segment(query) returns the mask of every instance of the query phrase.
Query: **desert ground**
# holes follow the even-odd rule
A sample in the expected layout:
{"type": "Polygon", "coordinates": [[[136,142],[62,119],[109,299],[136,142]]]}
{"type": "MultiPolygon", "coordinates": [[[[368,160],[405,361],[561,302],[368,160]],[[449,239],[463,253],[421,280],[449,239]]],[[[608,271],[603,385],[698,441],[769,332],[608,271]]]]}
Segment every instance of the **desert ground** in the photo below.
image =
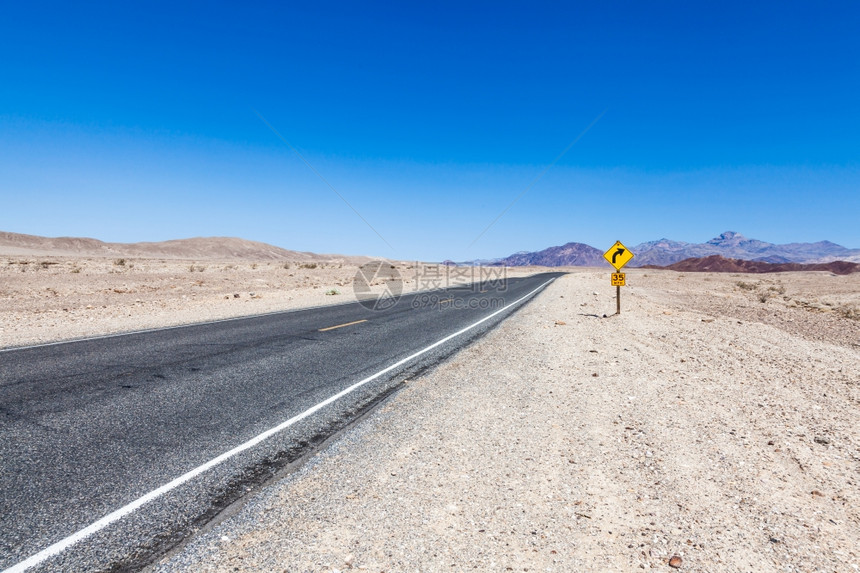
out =
{"type": "MultiPolygon", "coordinates": [[[[295,471],[255,493],[180,550],[152,566],[158,572],[237,571],[638,571],[856,571],[860,564],[860,274],[837,276],[822,272],[739,275],[632,269],[622,293],[623,314],[617,315],[608,270],[572,268],[523,309],[444,364],[416,378],[295,471]]],[[[355,267],[344,264],[205,262],[8,257],[0,270],[0,347],[279,310],[351,299],[355,267]]],[[[408,263],[399,266],[410,290],[418,287],[408,263]]]]}

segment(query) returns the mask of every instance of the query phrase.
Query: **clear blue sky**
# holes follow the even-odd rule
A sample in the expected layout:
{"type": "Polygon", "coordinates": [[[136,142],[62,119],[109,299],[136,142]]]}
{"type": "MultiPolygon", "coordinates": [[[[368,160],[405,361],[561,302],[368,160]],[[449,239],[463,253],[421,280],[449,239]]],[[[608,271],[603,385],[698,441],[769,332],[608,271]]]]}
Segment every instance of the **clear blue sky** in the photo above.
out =
{"type": "Polygon", "coordinates": [[[860,4],[849,2],[700,3],[536,2],[366,3],[350,2],[256,3],[162,2],[46,3],[5,3],[0,20],[0,230],[52,236],[89,236],[110,241],[160,240],[196,236],[241,236],[293,249],[431,260],[494,257],[578,240],[603,248],[619,238],[629,245],[663,237],[700,243],[728,229],[771,242],[830,240],[860,248],[860,4]],[[262,113],[394,248],[390,248],[258,118],[262,113]],[[472,241],[603,111],[605,115],[470,248],[472,241]]]}

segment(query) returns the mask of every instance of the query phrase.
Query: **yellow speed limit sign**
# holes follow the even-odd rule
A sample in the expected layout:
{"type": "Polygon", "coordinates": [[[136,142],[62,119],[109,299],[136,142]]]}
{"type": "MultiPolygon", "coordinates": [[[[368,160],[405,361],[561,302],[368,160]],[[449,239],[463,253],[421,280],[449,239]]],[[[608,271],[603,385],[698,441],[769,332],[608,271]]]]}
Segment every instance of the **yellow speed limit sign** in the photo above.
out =
{"type": "Polygon", "coordinates": [[[612,273],[611,278],[611,286],[626,286],[626,273],[612,273]]]}

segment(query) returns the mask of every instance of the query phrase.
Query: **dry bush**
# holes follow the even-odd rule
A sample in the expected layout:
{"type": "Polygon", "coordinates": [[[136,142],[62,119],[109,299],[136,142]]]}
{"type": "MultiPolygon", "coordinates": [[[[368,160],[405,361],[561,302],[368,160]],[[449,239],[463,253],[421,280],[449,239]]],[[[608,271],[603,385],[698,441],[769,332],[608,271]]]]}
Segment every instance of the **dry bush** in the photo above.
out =
{"type": "Polygon", "coordinates": [[[840,315],[846,318],[854,320],[860,320],[860,308],[854,307],[846,307],[848,306],[837,309],[840,315]]]}

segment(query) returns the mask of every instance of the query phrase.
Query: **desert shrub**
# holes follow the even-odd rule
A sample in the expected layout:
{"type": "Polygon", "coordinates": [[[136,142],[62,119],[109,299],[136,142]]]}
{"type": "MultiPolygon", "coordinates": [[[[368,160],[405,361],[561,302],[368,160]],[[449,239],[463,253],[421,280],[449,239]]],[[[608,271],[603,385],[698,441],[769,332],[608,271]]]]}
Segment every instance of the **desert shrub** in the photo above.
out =
{"type": "Polygon", "coordinates": [[[843,307],[839,309],[839,313],[845,318],[856,320],[860,320],[860,308],[852,307],[843,307]]]}
{"type": "Polygon", "coordinates": [[[119,266],[125,266],[126,264],[126,259],[122,258],[121,258],[114,260],[114,265],[119,266]]]}
{"type": "Polygon", "coordinates": [[[318,265],[317,263],[304,263],[299,265],[299,268],[310,269],[315,269],[319,266],[318,265]]]}
{"type": "Polygon", "coordinates": [[[325,294],[331,296],[340,294],[340,292],[335,289],[332,289],[328,291],[327,290],[325,294]]]}
{"type": "Polygon", "coordinates": [[[752,283],[747,283],[742,281],[738,281],[736,284],[740,289],[745,290],[751,291],[756,289],[756,285],[752,283]]]}

